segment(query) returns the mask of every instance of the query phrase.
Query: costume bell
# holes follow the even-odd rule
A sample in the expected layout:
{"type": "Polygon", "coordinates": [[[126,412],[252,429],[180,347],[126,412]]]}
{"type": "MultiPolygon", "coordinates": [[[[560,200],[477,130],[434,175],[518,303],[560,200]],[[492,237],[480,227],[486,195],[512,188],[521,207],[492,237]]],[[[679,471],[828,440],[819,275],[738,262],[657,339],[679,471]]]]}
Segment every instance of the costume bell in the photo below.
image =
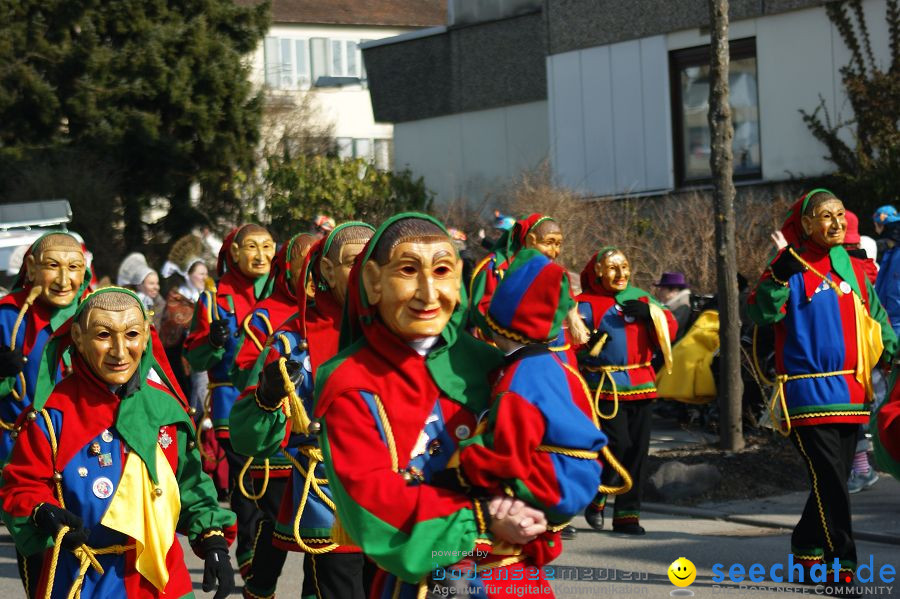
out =
{"type": "MultiPolygon", "coordinates": [[[[313,298],[298,295],[299,313],[280,326],[263,350],[249,376],[254,382],[235,405],[231,417],[232,440],[237,451],[261,460],[283,452],[289,454],[291,477],[282,494],[272,537],[274,545],[282,549],[306,553],[304,560],[304,581],[301,596],[317,596],[327,599],[364,599],[364,559],[358,547],[333,542],[331,531],[334,521],[334,508],[316,433],[317,423],[310,422],[315,376],[319,366],[337,353],[342,309],[351,265],[375,230],[361,221],[340,224],[311,248],[301,270],[300,280],[305,282],[307,271],[315,291],[313,298]],[[291,385],[296,401],[290,401],[285,390],[285,384],[291,385]],[[282,364],[288,380],[282,374],[282,364]]],[[[263,597],[274,594],[276,577],[257,574],[244,585],[250,595],[263,597]]]]}
{"type": "Polygon", "coordinates": [[[843,202],[826,189],[816,189],[806,194],[794,204],[782,230],[788,244],[771,262],[749,300],[749,315],[758,325],[774,324],[776,349],[777,387],[773,400],[782,413],[777,421],[799,451],[809,475],[812,487],[801,517],[791,536],[793,559],[810,567],[823,563],[830,568],[835,558],[840,559],[840,581],[854,578],[856,566],[856,550],[852,535],[847,483],[856,444],[858,425],[867,422],[872,395],[871,372],[881,359],[889,361],[896,348],[896,338],[860,261],[852,260],[842,246],[847,228],[843,202]]]}
{"type": "Polygon", "coordinates": [[[73,317],[72,338],[75,348],[71,375],[56,385],[46,401],[36,402],[17,425],[18,438],[4,473],[4,484],[0,491],[2,515],[22,554],[44,553],[43,570],[32,574],[37,596],[66,597],[72,592],[91,598],[193,597],[192,583],[175,532],[186,535],[196,553],[204,560],[203,590],[217,589],[216,598],[224,598],[233,588],[233,574],[228,555],[228,539],[233,537],[234,514],[219,507],[212,481],[203,473],[185,398],[154,357],[147,315],[138,297],[128,290],[107,287],[86,297],[73,317]]]}
{"type": "MultiPolygon", "coordinates": [[[[671,340],[677,332],[677,324],[672,314],[646,292],[630,284],[631,270],[630,263],[622,251],[614,247],[603,247],[591,258],[581,273],[582,293],[576,298],[580,315],[592,333],[591,340],[577,352],[579,368],[593,393],[602,427],[608,438],[610,451],[622,464],[633,480],[632,489],[616,497],[613,514],[613,530],[629,534],[645,534],[639,522],[641,499],[650,435],[650,402],[657,396],[656,377],[651,361],[654,351],[660,351],[663,355],[666,369],[671,369],[671,340]]],[[[606,495],[599,493],[584,514],[592,527],[602,530],[606,495]]],[[[604,485],[611,486],[617,475],[612,469],[605,469],[602,478],[604,485]]]]}
{"type": "Polygon", "coordinates": [[[255,504],[240,492],[238,480],[246,459],[234,452],[229,441],[229,414],[240,393],[231,381],[231,370],[240,345],[240,326],[264,291],[275,250],[275,242],[266,229],[257,225],[247,224],[232,231],[225,239],[219,254],[217,268],[220,279],[216,290],[206,290],[200,295],[184,346],[184,355],[193,370],[208,371],[209,380],[205,411],[211,417],[216,436],[225,453],[228,463],[231,506],[238,518],[237,558],[242,575],[246,575],[251,562],[259,512],[255,504]]]}
{"type": "Polygon", "coordinates": [[[432,475],[444,469],[461,441],[470,437],[489,400],[488,372],[500,365],[502,353],[463,332],[465,295],[460,291],[461,263],[445,227],[430,216],[413,213],[395,215],[380,226],[350,274],[341,353],[317,370],[315,415],[321,422],[320,442],[337,513],[335,540],[345,535],[381,568],[374,581],[370,597],[413,597],[426,585],[429,572],[459,561],[459,551],[472,552],[477,548],[488,556],[478,559],[478,567],[490,567],[504,579],[503,591],[487,590],[482,569],[464,582],[479,587],[483,597],[514,597],[527,590],[553,596],[546,579],[525,581],[524,568],[531,564],[532,547],[525,543],[546,529],[544,514],[525,505],[514,515],[492,518],[491,506],[513,501],[497,497],[490,501],[432,486],[432,475]],[[486,541],[493,536],[524,546],[513,555],[498,555],[486,541]]]}

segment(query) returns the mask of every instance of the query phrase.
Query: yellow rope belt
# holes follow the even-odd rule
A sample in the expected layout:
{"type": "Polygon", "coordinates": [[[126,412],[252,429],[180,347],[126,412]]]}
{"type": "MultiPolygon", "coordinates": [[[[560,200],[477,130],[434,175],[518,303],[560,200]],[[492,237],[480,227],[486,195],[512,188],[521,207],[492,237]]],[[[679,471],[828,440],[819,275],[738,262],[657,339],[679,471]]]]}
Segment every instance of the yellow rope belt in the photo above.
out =
{"type": "Polygon", "coordinates": [[[583,368],[589,372],[601,372],[601,377],[593,397],[594,408],[597,414],[601,419],[608,420],[615,418],[618,410],[618,398],[619,394],[615,380],[611,373],[631,370],[648,367],[652,364],[646,361],[645,363],[621,365],[610,365],[598,366],[584,365],[583,368]],[[613,411],[609,414],[604,414],[600,412],[599,404],[601,391],[604,383],[607,379],[611,382],[614,406],[613,411]]]}
{"type": "Polygon", "coordinates": [[[553,453],[581,459],[594,460],[598,459],[600,454],[597,452],[588,451],[549,445],[539,445],[536,449],[539,451],[549,453],[553,453]]]}
{"type": "Polygon", "coordinates": [[[784,392],[784,384],[790,381],[803,379],[820,378],[834,376],[851,375],[855,374],[855,370],[843,370],[823,373],[800,374],[794,375],[780,374],[776,375],[775,382],[775,389],[768,406],[767,405],[774,429],[785,437],[789,436],[791,429],[791,424],[786,403],[786,398],[784,392]],[[779,425],[775,413],[776,404],[779,404],[782,411],[782,416],[785,422],[785,428],[782,429],[779,425]]]}
{"type": "MultiPolygon", "coordinates": [[[[96,557],[102,555],[120,555],[135,549],[137,545],[114,545],[102,548],[92,548],[84,544],[72,551],[80,563],[78,575],[74,581],[67,595],[67,599],[80,599],[85,576],[88,570],[92,567],[100,574],[104,575],[104,570],[96,557]]],[[[45,599],[50,599],[54,585],[62,539],[69,530],[69,527],[64,525],[60,528],[55,539],[48,575],[45,599]]]]}
{"type": "Polygon", "coordinates": [[[325,495],[319,485],[327,483],[327,479],[315,477],[315,467],[324,460],[320,448],[310,445],[300,446],[299,451],[309,459],[307,470],[292,456],[287,451],[285,454],[293,465],[304,477],[304,484],[299,505],[293,523],[293,535],[295,543],[305,552],[316,555],[330,552],[340,546],[334,542],[322,547],[312,547],[306,544],[301,537],[299,529],[301,519],[307,503],[310,489],[334,512],[336,507],[332,500],[325,495]]]}

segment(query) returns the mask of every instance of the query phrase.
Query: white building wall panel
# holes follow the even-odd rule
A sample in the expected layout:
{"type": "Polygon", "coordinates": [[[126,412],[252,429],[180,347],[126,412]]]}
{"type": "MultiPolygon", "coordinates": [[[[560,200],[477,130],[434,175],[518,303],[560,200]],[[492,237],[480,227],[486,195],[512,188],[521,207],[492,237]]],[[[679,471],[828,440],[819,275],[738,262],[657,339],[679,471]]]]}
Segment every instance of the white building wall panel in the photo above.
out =
{"type": "Polygon", "coordinates": [[[584,191],[585,179],[584,123],[582,100],[580,52],[570,52],[553,57],[552,69],[548,73],[548,82],[553,99],[552,127],[554,155],[553,163],[556,174],[569,186],[580,191],[584,191]]]}
{"type": "Polygon", "coordinates": [[[616,154],[612,131],[613,116],[610,63],[610,53],[609,46],[586,49],[582,54],[581,67],[583,101],[584,145],[586,168],[585,185],[593,194],[602,195],[615,193],[616,154]]]}
{"type": "Polygon", "coordinates": [[[394,128],[395,152],[395,164],[397,168],[410,168],[416,176],[423,176],[427,187],[436,193],[436,202],[445,203],[464,197],[477,206],[488,193],[497,191],[525,170],[535,169],[549,155],[548,113],[547,102],[531,103],[396,124],[394,128]]]}
{"type": "Polygon", "coordinates": [[[624,192],[641,191],[645,188],[644,173],[644,117],[642,104],[640,40],[635,40],[611,45],[611,79],[610,83],[613,94],[613,139],[616,150],[616,183],[617,191],[624,192]]]}
{"type": "Polygon", "coordinates": [[[641,40],[641,92],[644,127],[644,161],[645,177],[643,186],[645,190],[670,189],[674,184],[671,105],[669,98],[669,79],[668,58],[664,36],[657,36],[641,40]]]}

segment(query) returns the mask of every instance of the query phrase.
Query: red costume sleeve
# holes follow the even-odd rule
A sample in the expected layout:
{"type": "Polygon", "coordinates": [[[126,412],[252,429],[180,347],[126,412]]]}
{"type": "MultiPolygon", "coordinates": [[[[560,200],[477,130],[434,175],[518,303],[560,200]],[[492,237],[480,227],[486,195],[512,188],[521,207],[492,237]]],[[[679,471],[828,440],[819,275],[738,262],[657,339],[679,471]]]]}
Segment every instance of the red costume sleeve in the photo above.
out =
{"type": "Polygon", "coordinates": [[[30,518],[33,510],[39,503],[49,503],[59,505],[55,495],[52,478],[54,471],[51,447],[47,436],[38,423],[24,418],[24,413],[21,421],[25,424],[20,431],[9,461],[3,470],[3,485],[0,489],[4,519],[21,553],[29,555],[52,546],[53,539],[36,528],[30,518]]]}
{"type": "Polygon", "coordinates": [[[505,480],[514,479],[527,480],[536,460],[535,452],[544,437],[545,425],[542,413],[532,404],[513,392],[505,392],[495,401],[490,418],[490,426],[493,432],[491,447],[486,446],[476,438],[462,449],[460,455],[460,463],[466,477],[473,485],[502,493],[500,483],[505,480]]]}

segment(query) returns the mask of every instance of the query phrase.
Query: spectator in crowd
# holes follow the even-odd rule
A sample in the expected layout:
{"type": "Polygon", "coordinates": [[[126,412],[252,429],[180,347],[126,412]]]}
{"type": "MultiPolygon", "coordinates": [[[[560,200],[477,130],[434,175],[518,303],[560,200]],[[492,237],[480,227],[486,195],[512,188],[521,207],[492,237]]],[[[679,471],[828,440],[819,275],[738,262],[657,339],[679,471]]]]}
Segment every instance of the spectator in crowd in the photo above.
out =
{"type": "Polygon", "coordinates": [[[678,330],[673,343],[682,337],[686,333],[687,325],[691,315],[690,290],[683,273],[675,271],[662,273],[660,280],[652,285],[656,288],[655,297],[670,310],[678,325],[678,330]]]}

